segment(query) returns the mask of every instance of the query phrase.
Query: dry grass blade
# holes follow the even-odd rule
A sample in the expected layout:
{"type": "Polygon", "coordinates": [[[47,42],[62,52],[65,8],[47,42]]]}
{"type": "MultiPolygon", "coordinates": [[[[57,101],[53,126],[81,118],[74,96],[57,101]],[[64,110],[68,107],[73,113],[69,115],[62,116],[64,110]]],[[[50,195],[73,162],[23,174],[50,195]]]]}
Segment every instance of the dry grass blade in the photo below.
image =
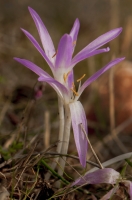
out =
{"type": "MultiPolygon", "coordinates": [[[[59,156],[63,156],[71,158],[78,160],[79,160],[79,157],[73,155],[65,154],[58,153],[52,152],[46,152],[45,155],[59,156]]],[[[101,167],[97,164],[89,160],[87,160],[86,163],[91,164],[89,165],[95,166],[99,168],[101,167]]],[[[45,156],[45,158],[46,158],[46,157],[45,156]]],[[[48,156],[48,158],[49,158],[49,157],[48,156]]]]}
{"type": "Polygon", "coordinates": [[[10,195],[6,188],[0,185],[0,200],[8,200],[9,199],[9,195],[10,195]]]}
{"type": "Polygon", "coordinates": [[[34,189],[36,184],[38,180],[38,170],[35,177],[35,180],[32,186],[28,192],[25,196],[23,200],[26,200],[29,195],[33,189],[34,189]]]}
{"type": "Polygon", "coordinates": [[[46,111],[44,114],[44,125],[45,129],[44,134],[44,144],[45,148],[48,148],[50,144],[50,115],[49,111],[46,111]]]}
{"type": "Polygon", "coordinates": [[[3,148],[8,149],[9,147],[14,141],[17,136],[18,132],[18,130],[14,131],[11,135],[11,137],[7,140],[3,146],[3,148]]]}
{"type": "Polygon", "coordinates": [[[10,100],[7,100],[7,103],[6,101],[1,111],[0,116],[0,127],[2,123],[6,113],[10,105],[10,100]]]}
{"type": "MultiPolygon", "coordinates": [[[[101,164],[105,167],[107,167],[111,165],[124,160],[131,157],[132,156],[132,152],[128,152],[130,153],[123,154],[114,158],[111,159],[101,164]]],[[[99,168],[94,167],[96,168],[94,168],[90,170],[89,169],[89,173],[97,170],[99,168]]]]}
{"type": "MultiPolygon", "coordinates": [[[[116,127],[113,131],[113,135],[115,137],[127,127],[132,123],[132,117],[131,117],[125,121],[120,125],[116,127]]],[[[113,141],[113,137],[112,138],[111,133],[107,133],[109,134],[103,139],[103,143],[107,145],[112,139],[113,141]]],[[[95,145],[97,150],[99,151],[102,147],[102,142],[100,141],[95,144],[97,145],[95,145]]]]}
{"type": "Polygon", "coordinates": [[[23,174],[27,167],[28,162],[33,153],[35,148],[37,144],[36,144],[32,150],[28,155],[26,160],[20,164],[20,167],[19,165],[17,169],[18,171],[21,167],[25,167],[24,168],[20,174],[20,175],[16,184],[14,187],[14,190],[16,188],[23,174]]]}
{"type": "Polygon", "coordinates": [[[93,154],[101,169],[103,169],[104,168],[101,163],[99,159],[92,146],[90,141],[84,128],[82,124],[82,122],[80,125],[83,132],[85,136],[90,147],[93,154]]]}
{"type": "Polygon", "coordinates": [[[114,141],[116,142],[118,146],[121,150],[124,154],[125,153],[127,152],[127,148],[125,146],[121,141],[116,134],[115,129],[115,113],[114,98],[114,70],[113,67],[110,71],[109,80],[110,96],[110,122],[111,132],[111,136],[112,136],[114,141]]]}

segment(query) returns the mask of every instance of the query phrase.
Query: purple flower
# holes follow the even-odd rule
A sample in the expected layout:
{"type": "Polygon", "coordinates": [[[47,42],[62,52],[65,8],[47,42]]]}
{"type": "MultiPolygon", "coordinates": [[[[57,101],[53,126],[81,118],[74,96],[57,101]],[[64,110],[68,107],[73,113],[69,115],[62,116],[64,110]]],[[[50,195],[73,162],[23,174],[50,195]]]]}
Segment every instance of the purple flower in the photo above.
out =
{"type": "Polygon", "coordinates": [[[127,180],[123,180],[118,172],[111,168],[106,168],[102,169],[99,169],[93,172],[89,173],[88,172],[83,176],[77,179],[72,185],[73,186],[78,186],[78,185],[82,186],[88,184],[99,184],[103,183],[112,184],[116,184],[114,188],[113,188],[105,195],[100,199],[103,200],[107,200],[111,199],[112,196],[116,193],[119,188],[119,183],[122,183],[127,189],[130,196],[130,199],[132,200],[132,182],[127,180]]]}
{"type": "Polygon", "coordinates": [[[63,35],[59,43],[58,48],[55,52],[55,49],[53,43],[49,34],[47,30],[42,21],[36,12],[32,8],[28,8],[32,16],[38,30],[39,35],[42,43],[43,50],[33,36],[27,31],[22,29],[25,34],[41,54],[51,68],[54,77],[53,79],[50,75],[33,63],[27,60],[18,58],[13,58],[28,68],[33,71],[39,76],[38,81],[44,81],[50,84],[54,89],[62,100],[64,104],[68,104],[71,112],[72,124],[76,146],[82,166],[86,166],[87,143],[86,139],[82,130],[81,131],[80,123],[82,123],[87,133],[87,122],[84,110],[81,103],[78,100],[80,96],[84,89],[94,81],[102,74],[110,68],[124,59],[125,58],[119,58],[112,61],[105,66],[88,79],[81,85],[81,81],[83,77],[77,80],[79,83],[78,89],[75,88],[74,81],[73,67],[79,62],[91,56],[101,53],[109,51],[109,48],[100,49],[99,48],[113,39],[118,36],[121,32],[123,28],[118,28],[110,31],[102,35],[96,39],[88,45],[82,50],[73,58],[72,57],[76,43],[78,33],[80,25],[78,19],[76,19],[70,34],[63,35]]]}
{"type": "Polygon", "coordinates": [[[97,184],[106,183],[115,184],[120,177],[120,174],[118,172],[111,168],[106,168],[102,169],[99,169],[93,172],[89,173],[88,172],[83,176],[77,179],[72,185],[73,186],[78,185],[93,184],[97,184]]]}

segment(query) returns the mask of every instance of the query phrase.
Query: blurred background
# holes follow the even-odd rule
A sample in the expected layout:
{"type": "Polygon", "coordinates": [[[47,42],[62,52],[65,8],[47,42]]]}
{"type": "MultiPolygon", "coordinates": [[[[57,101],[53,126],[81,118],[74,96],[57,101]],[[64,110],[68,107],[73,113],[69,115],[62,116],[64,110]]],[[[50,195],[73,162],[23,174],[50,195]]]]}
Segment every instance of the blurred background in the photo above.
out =
{"type": "MultiPolygon", "coordinates": [[[[89,127],[89,136],[95,149],[98,153],[102,162],[114,156],[127,152],[132,151],[131,140],[132,142],[132,50],[132,0],[100,0],[83,0],[79,1],[73,0],[48,0],[21,0],[0,0],[0,146],[0,151],[5,153],[8,158],[12,152],[4,152],[11,147],[15,141],[20,141],[26,145],[33,137],[39,136],[39,148],[47,147],[51,144],[57,141],[58,127],[57,100],[57,95],[49,85],[37,82],[37,76],[32,72],[12,59],[18,57],[27,59],[35,63],[49,73],[51,72],[45,61],[19,28],[23,28],[28,31],[40,42],[36,28],[28,10],[28,5],[36,10],[42,19],[48,30],[53,40],[54,44],[57,50],[57,45],[62,35],[66,33],[69,33],[76,18],[80,20],[81,25],[75,52],[75,54],[93,40],[102,34],[112,29],[119,27],[123,27],[123,31],[120,36],[105,46],[110,46],[111,51],[107,53],[101,54],[85,60],[75,66],[75,79],[77,79],[85,73],[87,78],[110,61],[116,57],[126,56],[126,60],[102,76],[94,83],[86,89],[81,98],[83,104],[86,111],[89,127]],[[46,136],[48,130],[48,138],[46,136]]],[[[70,147],[69,151],[73,154],[76,154],[73,137],[71,134],[70,147]]],[[[19,147],[15,145],[15,152],[19,147]]]]}

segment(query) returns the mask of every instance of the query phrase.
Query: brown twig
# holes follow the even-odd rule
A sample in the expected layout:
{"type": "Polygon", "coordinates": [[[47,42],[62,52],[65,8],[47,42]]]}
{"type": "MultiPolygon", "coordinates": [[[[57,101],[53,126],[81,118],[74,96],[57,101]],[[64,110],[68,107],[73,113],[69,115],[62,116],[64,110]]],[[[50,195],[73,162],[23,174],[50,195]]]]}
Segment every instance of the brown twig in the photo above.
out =
{"type": "Polygon", "coordinates": [[[44,134],[44,144],[45,148],[48,148],[50,144],[50,115],[49,111],[46,111],[44,114],[44,125],[45,129],[44,134]]]}

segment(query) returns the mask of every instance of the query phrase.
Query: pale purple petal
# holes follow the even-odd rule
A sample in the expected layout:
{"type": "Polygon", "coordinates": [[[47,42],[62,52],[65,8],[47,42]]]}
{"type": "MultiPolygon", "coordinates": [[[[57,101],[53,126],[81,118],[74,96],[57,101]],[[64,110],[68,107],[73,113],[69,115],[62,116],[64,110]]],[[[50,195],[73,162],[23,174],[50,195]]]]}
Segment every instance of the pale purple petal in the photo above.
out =
{"type": "Polygon", "coordinates": [[[76,55],[72,60],[71,67],[73,67],[79,62],[85,59],[90,57],[101,53],[107,52],[111,49],[108,47],[107,48],[95,50],[91,52],[85,51],[82,53],[76,55]]]}
{"type": "Polygon", "coordinates": [[[87,148],[87,141],[86,137],[83,132],[81,128],[80,124],[82,124],[87,134],[88,130],[87,132],[87,121],[84,109],[82,105],[79,101],[77,101],[69,104],[71,115],[72,120],[72,124],[76,146],[79,156],[80,162],[84,168],[86,166],[86,162],[87,148]]]}
{"type": "Polygon", "coordinates": [[[117,28],[115,29],[110,31],[102,35],[96,39],[88,45],[77,54],[76,57],[81,57],[79,56],[84,54],[82,53],[89,52],[89,53],[99,48],[110,41],[117,37],[122,31],[122,28],[117,28]]]}
{"type": "Polygon", "coordinates": [[[105,72],[113,66],[124,60],[126,58],[118,58],[114,60],[109,63],[105,66],[99,70],[93,75],[83,83],[84,84],[80,87],[79,94],[80,96],[81,94],[85,88],[89,85],[94,81],[105,72]]]}
{"type": "Polygon", "coordinates": [[[98,184],[105,183],[112,184],[116,184],[116,183],[120,177],[120,174],[118,172],[111,168],[103,168],[105,169],[100,169],[96,171],[91,173],[87,173],[82,177],[78,178],[72,185],[72,186],[76,185],[91,184],[98,184]]]}
{"type": "Polygon", "coordinates": [[[103,196],[100,200],[110,200],[114,194],[115,194],[119,187],[118,185],[116,186],[110,190],[107,194],[103,196]]]}
{"type": "Polygon", "coordinates": [[[129,189],[130,200],[132,200],[132,182],[130,182],[129,189]]]}
{"type": "Polygon", "coordinates": [[[67,81],[69,90],[73,87],[74,79],[74,75],[73,70],[71,70],[69,76],[68,74],[67,81]]]}
{"type": "Polygon", "coordinates": [[[22,64],[28,68],[32,71],[34,72],[39,76],[38,80],[40,81],[44,81],[50,84],[61,98],[64,100],[66,100],[67,99],[69,94],[67,88],[66,90],[65,86],[60,83],[53,78],[47,73],[39,67],[33,63],[27,60],[18,58],[14,58],[14,60],[15,60],[22,64]]]}
{"type": "Polygon", "coordinates": [[[13,59],[17,61],[28,68],[32,71],[34,72],[39,76],[44,76],[46,78],[52,78],[49,74],[39,67],[30,61],[25,59],[15,58],[13,59]]]}
{"type": "Polygon", "coordinates": [[[32,35],[27,31],[23,29],[21,29],[24,33],[29,39],[36,48],[40,53],[46,61],[50,67],[51,69],[51,71],[54,67],[52,63],[46,55],[45,53],[38,43],[32,35]]]}
{"type": "Polygon", "coordinates": [[[129,197],[130,195],[130,200],[132,200],[132,182],[127,180],[123,180],[125,181],[122,181],[128,189],[129,197]]]}
{"type": "Polygon", "coordinates": [[[72,56],[72,40],[71,36],[70,36],[67,34],[66,34],[63,36],[62,37],[59,43],[56,57],[55,67],[58,71],[58,68],[64,69],[68,69],[69,66],[71,62],[72,56]]]}
{"type": "Polygon", "coordinates": [[[47,56],[51,61],[51,63],[54,59],[52,58],[55,53],[55,51],[53,43],[51,38],[46,28],[38,14],[37,15],[36,11],[29,7],[29,11],[36,25],[41,41],[44,49],[47,56]]]}
{"type": "Polygon", "coordinates": [[[53,87],[53,88],[57,93],[62,100],[64,101],[68,101],[69,97],[69,93],[66,87],[59,82],[54,79],[51,77],[52,78],[47,78],[43,76],[42,76],[38,78],[38,81],[42,81],[46,82],[53,87]]]}
{"type": "Polygon", "coordinates": [[[76,19],[72,28],[71,32],[70,33],[71,38],[72,37],[73,51],[74,53],[74,48],[75,48],[78,34],[80,26],[80,23],[78,19],[76,19]]]}
{"type": "Polygon", "coordinates": [[[72,36],[72,41],[76,41],[77,39],[78,34],[80,26],[80,23],[78,19],[76,19],[70,33],[71,38],[72,36]]]}
{"type": "MultiPolygon", "coordinates": [[[[108,192],[107,194],[103,196],[100,200],[109,200],[112,196],[112,195],[116,193],[117,189],[119,189],[119,185],[115,185],[117,186],[115,187],[108,192]]],[[[132,182],[127,180],[122,180],[121,183],[123,183],[127,188],[130,198],[130,200],[132,200],[132,182]]]]}

